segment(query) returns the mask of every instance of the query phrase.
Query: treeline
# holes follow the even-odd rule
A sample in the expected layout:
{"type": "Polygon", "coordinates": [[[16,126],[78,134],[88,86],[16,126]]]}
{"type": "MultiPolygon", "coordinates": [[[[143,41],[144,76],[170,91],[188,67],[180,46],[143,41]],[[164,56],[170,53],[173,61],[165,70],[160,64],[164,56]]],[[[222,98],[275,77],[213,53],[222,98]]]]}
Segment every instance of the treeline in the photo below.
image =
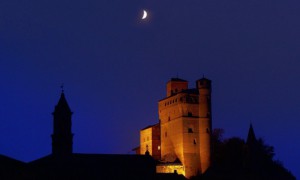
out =
{"type": "Polygon", "coordinates": [[[198,179],[205,180],[264,180],[268,179],[277,180],[296,180],[295,176],[283,166],[281,162],[273,159],[275,154],[273,147],[268,145],[261,139],[256,139],[252,126],[250,126],[247,142],[240,138],[236,137],[231,138],[227,139],[223,139],[224,129],[215,129],[212,134],[213,134],[212,143],[212,160],[213,162],[211,167],[205,174],[194,177],[191,179],[194,180],[198,179]]]}

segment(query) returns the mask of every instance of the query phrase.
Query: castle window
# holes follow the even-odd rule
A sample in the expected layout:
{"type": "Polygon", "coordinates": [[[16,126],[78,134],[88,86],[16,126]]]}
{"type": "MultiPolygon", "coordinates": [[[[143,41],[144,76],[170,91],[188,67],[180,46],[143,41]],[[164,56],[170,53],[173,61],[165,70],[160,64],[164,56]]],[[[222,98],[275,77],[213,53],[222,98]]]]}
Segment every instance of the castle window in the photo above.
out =
{"type": "Polygon", "coordinates": [[[192,112],[188,112],[188,116],[191,117],[192,117],[192,112]]]}
{"type": "Polygon", "coordinates": [[[188,128],[188,133],[193,133],[193,129],[192,128],[188,128]]]}
{"type": "Polygon", "coordinates": [[[195,138],[193,142],[195,146],[197,143],[195,138]]]}
{"type": "Polygon", "coordinates": [[[158,146],[158,150],[162,149],[160,148],[162,147],[158,146]]]}

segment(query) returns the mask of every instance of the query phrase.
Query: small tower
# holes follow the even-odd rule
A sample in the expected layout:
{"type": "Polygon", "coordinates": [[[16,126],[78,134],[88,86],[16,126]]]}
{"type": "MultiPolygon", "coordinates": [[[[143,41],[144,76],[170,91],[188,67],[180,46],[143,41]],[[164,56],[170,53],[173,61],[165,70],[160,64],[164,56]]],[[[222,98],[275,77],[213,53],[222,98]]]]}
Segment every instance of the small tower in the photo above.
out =
{"type": "Polygon", "coordinates": [[[182,79],[176,78],[171,78],[171,79],[167,84],[167,97],[169,97],[178,93],[184,90],[188,89],[188,81],[182,79]]]}
{"type": "Polygon", "coordinates": [[[58,103],[55,107],[55,109],[53,113],[52,112],[53,118],[53,124],[52,145],[52,154],[60,156],[65,155],[71,155],[73,150],[72,146],[73,144],[73,134],[71,130],[71,126],[72,124],[71,119],[72,113],[67,102],[65,98],[64,91],[62,90],[61,96],[58,103]]]}
{"type": "Polygon", "coordinates": [[[203,77],[196,82],[196,86],[199,92],[199,124],[200,154],[201,169],[201,173],[203,173],[210,167],[211,163],[211,133],[212,129],[211,104],[211,82],[210,80],[203,77]]]}

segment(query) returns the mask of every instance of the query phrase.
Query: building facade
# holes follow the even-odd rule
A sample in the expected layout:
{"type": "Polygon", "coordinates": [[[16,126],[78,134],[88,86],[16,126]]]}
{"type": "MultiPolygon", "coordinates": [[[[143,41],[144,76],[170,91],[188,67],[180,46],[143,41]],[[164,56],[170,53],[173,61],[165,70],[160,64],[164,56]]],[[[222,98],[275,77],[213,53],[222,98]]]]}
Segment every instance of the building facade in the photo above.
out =
{"type": "Polygon", "coordinates": [[[210,79],[202,78],[196,81],[196,88],[189,89],[187,81],[177,78],[172,78],[167,84],[167,96],[158,102],[159,123],[153,126],[150,126],[140,131],[140,144],[141,154],[147,151],[156,159],[160,161],[159,165],[157,167],[157,172],[162,173],[176,172],[182,174],[187,177],[195,176],[199,173],[204,173],[210,165],[211,161],[211,132],[212,128],[211,107],[211,83],[210,79]],[[151,140],[149,133],[155,127],[160,130],[160,142],[155,142],[151,140]],[[158,149],[161,151],[153,151],[153,149],[158,149]]]}

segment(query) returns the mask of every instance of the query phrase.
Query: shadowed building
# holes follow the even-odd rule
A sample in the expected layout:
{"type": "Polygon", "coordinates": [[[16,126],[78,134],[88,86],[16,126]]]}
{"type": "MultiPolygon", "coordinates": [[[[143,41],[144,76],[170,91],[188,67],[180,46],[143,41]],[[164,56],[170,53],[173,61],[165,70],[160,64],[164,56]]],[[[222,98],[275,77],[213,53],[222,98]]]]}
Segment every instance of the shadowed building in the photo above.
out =
{"type": "Polygon", "coordinates": [[[20,179],[23,175],[23,171],[26,164],[22,162],[11,158],[3,155],[0,155],[0,178],[1,180],[10,179],[20,179]]]}
{"type": "Polygon", "coordinates": [[[89,154],[73,153],[72,147],[73,136],[71,128],[71,120],[72,112],[66,100],[63,91],[53,113],[53,119],[52,150],[52,154],[49,155],[28,163],[22,179],[150,179],[156,179],[156,162],[151,156],[141,155],[126,155],[104,154],[89,154]]]}
{"type": "Polygon", "coordinates": [[[159,123],[145,128],[140,131],[140,153],[144,154],[147,149],[153,157],[161,162],[157,167],[157,173],[165,173],[176,172],[184,175],[187,177],[195,176],[199,173],[203,173],[207,170],[211,163],[211,81],[205,78],[202,78],[196,81],[196,88],[189,89],[187,81],[177,78],[172,78],[167,84],[167,96],[158,102],[159,123]],[[160,141],[154,141],[153,135],[158,133],[156,129],[160,129],[160,141]]]}
{"type": "Polygon", "coordinates": [[[73,150],[72,145],[73,147],[73,135],[71,129],[72,124],[71,119],[72,113],[70,108],[65,98],[64,92],[63,91],[57,105],[56,104],[55,109],[53,113],[53,124],[52,145],[52,154],[57,155],[68,155],[72,154],[73,150]]]}

